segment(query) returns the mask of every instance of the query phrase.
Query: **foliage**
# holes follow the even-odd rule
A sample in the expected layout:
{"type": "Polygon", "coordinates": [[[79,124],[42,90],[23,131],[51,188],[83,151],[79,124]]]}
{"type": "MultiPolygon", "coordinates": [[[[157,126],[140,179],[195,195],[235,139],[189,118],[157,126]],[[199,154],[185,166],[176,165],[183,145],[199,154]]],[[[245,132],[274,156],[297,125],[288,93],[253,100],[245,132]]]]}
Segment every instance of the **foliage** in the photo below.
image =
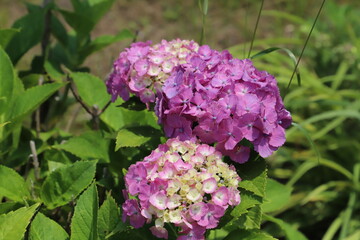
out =
{"type": "MultiPolygon", "coordinates": [[[[92,31],[114,2],[113,0],[71,0],[72,10],[63,9],[52,0],[43,6],[26,3],[28,13],[15,21],[11,28],[0,29],[0,239],[49,239],[49,233],[56,239],[155,239],[147,226],[141,229],[135,229],[121,220],[121,206],[125,199],[121,191],[124,187],[124,176],[128,167],[146,156],[161,143],[166,140],[153,112],[149,111],[134,97],[125,103],[121,100],[112,103],[103,80],[90,73],[90,68],[83,65],[89,56],[111,44],[121,41],[128,43],[136,36],[126,28],[113,36],[105,35],[94,38],[92,31]],[[41,47],[41,56],[34,56],[27,70],[19,70],[18,63],[35,46],[41,47]]],[[[218,227],[207,232],[206,239],[325,239],[358,239],[360,223],[359,213],[360,173],[360,143],[353,139],[360,139],[359,63],[360,33],[359,10],[348,5],[328,1],[308,45],[297,73],[300,85],[287,87],[303,43],[314,20],[302,18],[294,5],[283,12],[272,10],[263,10],[261,14],[276,21],[282,20],[299,30],[293,32],[291,38],[274,39],[257,37],[252,44],[253,61],[257,68],[266,70],[277,77],[285,105],[292,114],[295,124],[287,132],[287,144],[266,160],[254,155],[248,163],[235,165],[240,178],[241,204],[227,210],[218,227]]],[[[203,25],[200,36],[205,42],[205,35],[212,30],[209,25],[205,30],[205,24],[210,22],[212,2],[199,1],[203,25]]],[[[235,57],[242,58],[250,42],[228,48],[235,57]]],[[[238,3],[229,0],[229,3],[216,3],[230,8],[238,3]]],[[[170,233],[170,239],[175,239],[175,233],[170,233]]],[[[254,2],[254,9],[260,4],[254,2]]]]}

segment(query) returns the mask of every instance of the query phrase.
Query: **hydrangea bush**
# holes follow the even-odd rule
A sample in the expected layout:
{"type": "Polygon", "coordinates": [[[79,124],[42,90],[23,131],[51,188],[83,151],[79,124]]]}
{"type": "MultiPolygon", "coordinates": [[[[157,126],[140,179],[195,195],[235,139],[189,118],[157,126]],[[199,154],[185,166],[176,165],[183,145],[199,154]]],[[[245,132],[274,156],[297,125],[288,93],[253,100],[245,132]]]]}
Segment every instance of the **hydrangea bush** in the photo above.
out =
{"type": "Polygon", "coordinates": [[[123,221],[130,220],[130,224],[136,228],[140,228],[146,223],[155,223],[150,229],[154,236],[168,239],[168,231],[163,224],[174,224],[178,229],[180,234],[177,239],[204,239],[205,230],[215,228],[228,207],[240,204],[238,185],[240,179],[235,168],[223,162],[222,156],[228,156],[237,163],[245,163],[249,159],[251,147],[262,157],[268,157],[285,142],[285,130],[292,122],[290,114],[284,107],[275,78],[267,72],[257,70],[249,59],[242,60],[234,58],[228,51],[219,52],[206,45],[200,47],[195,41],[178,40],[164,41],[151,47],[150,42],[142,42],[134,43],[122,52],[117,60],[107,82],[107,88],[114,101],[119,97],[127,101],[132,93],[150,108],[150,102],[158,118],[158,123],[163,125],[165,135],[170,138],[165,144],[161,145],[142,161],[130,166],[125,178],[126,190],[124,190],[123,221]]]}
{"type": "Polygon", "coordinates": [[[168,232],[163,223],[173,224],[181,229],[179,239],[204,239],[204,234],[207,229],[215,228],[229,206],[237,206],[240,202],[240,195],[237,187],[240,180],[234,167],[228,165],[222,161],[222,154],[207,144],[199,144],[193,141],[176,139],[169,139],[166,143],[161,145],[142,161],[130,166],[125,178],[126,188],[124,192],[126,200],[123,206],[123,220],[130,219],[130,224],[137,228],[141,227],[146,223],[155,222],[150,229],[155,236],[168,239],[168,232]]]}

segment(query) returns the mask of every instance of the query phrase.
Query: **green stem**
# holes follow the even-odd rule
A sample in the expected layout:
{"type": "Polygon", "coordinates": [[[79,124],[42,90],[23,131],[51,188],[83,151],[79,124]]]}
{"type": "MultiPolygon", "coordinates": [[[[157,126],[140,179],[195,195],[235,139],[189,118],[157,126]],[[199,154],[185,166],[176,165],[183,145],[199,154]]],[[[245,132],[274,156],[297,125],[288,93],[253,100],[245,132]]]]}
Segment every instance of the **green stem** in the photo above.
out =
{"type": "Polygon", "coordinates": [[[303,55],[305,49],[307,45],[311,35],[315,26],[319,16],[326,1],[327,0],[323,0],[323,1],[316,16],[315,21],[314,21],[310,31],[308,35],[302,50],[300,55],[296,64],[293,72],[288,85],[287,88],[287,90],[290,86],[293,78],[296,72],[301,59],[303,55]]]}
{"type": "Polygon", "coordinates": [[[252,38],[252,39],[249,50],[248,57],[246,58],[250,58],[252,49],[253,47],[253,43],[255,39],[256,34],[258,26],[258,25],[262,11],[264,2],[264,0],[262,0],[259,12],[258,14],[256,23],[252,38]]]}

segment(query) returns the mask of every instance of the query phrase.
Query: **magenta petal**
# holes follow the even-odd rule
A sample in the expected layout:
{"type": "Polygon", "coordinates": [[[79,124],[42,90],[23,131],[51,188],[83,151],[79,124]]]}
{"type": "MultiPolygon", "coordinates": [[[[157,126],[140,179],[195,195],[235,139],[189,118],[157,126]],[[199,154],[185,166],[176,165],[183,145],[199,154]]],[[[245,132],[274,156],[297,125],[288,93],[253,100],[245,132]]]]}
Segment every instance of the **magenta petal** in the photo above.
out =
{"type": "Polygon", "coordinates": [[[278,147],[282,146],[285,142],[285,131],[282,127],[278,126],[273,130],[273,131],[270,137],[269,143],[271,146],[278,147]]]}

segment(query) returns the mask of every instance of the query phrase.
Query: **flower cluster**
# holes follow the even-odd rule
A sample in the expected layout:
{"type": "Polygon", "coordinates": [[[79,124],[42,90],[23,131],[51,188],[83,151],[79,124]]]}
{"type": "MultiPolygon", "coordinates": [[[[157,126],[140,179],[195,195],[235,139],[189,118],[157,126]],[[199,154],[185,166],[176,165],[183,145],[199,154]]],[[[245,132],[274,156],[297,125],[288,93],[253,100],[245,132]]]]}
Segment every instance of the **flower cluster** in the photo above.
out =
{"type": "Polygon", "coordinates": [[[247,139],[254,145],[254,149],[263,157],[267,157],[285,142],[285,128],[291,124],[291,116],[285,108],[281,99],[275,78],[267,72],[257,70],[249,59],[241,60],[233,58],[228,51],[218,52],[205,45],[199,48],[198,52],[190,57],[187,62],[176,67],[164,83],[162,90],[158,95],[155,110],[160,122],[164,125],[164,129],[167,137],[177,137],[181,140],[186,140],[196,136],[201,142],[209,144],[217,143],[216,148],[225,155],[230,156],[232,160],[242,163],[248,160],[250,149],[240,144],[243,139],[247,139]]]}
{"type": "Polygon", "coordinates": [[[199,144],[190,140],[184,141],[174,138],[168,140],[165,144],[161,145],[142,161],[130,166],[125,178],[126,188],[125,193],[126,201],[123,205],[123,221],[130,218],[130,224],[136,228],[142,227],[146,222],[150,223],[153,219],[155,223],[150,229],[155,236],[162,238],[168,238],[168,233],[163,224],[168,223],[173,224],[181,229],[179,239],[204,239],[204,234],[207,229],[215,228],[229,206],[237,206],[240,202],[240,196],[237,187],[240,180],[233,166],[228,165],[221,160],[222,155],[211,146],[204,144],[199,144]]]}
{"type": "Polygon", "coordinates": [[[151,42],[143,42],[133,43],[130,48],[125,49],[125,51],[121,52],[119,58],[114,62],[112,74],[111,73],[107,82],[107,88],[112,97],[113,102],[119,96],[125,100],[129,100],[129,94],[132,93],[139,97],[143,103],[155,102],[155,93],[158,88],[159,90],[166,79],[167,79],[175,66],[187,62],[187,58],[198,50],[199,46],[196,42],[192,41],[182,40],[177,39],[169,42],[164,40],[159,44],[150,47],[151,42]]]}
{"type": "Polygon", "coordinates": [[[187,140],[195,137],[204,143],[211,144],[216,143],[216,149],[236,162],[242,163],[248,160],[251,149],[243,144],[243,139],[251,142],[255,150],[263,157],[267,157],[285,143],[285,129],[290,125],[292,120],[290,114],[284,107],[275,78],[267,72],[257,70],[249,59],[242,60],[233,58],[228,51],[219,52],[206,45],[200,47],[195,41],[178,40],[168,42],[164,40],[160,43],[151,47],[149,42],[132,44],[130,48],[121,53],[119,58],[114,64],[114,69],[107,82],[108,91],[112,94],[114,100],[119,96],[128,101],[130,92],[140,97],[141,101],[147,104],[156,101],[155,112],[164,128],[167,137],[177,137],[181,140],[187,140]]]}

